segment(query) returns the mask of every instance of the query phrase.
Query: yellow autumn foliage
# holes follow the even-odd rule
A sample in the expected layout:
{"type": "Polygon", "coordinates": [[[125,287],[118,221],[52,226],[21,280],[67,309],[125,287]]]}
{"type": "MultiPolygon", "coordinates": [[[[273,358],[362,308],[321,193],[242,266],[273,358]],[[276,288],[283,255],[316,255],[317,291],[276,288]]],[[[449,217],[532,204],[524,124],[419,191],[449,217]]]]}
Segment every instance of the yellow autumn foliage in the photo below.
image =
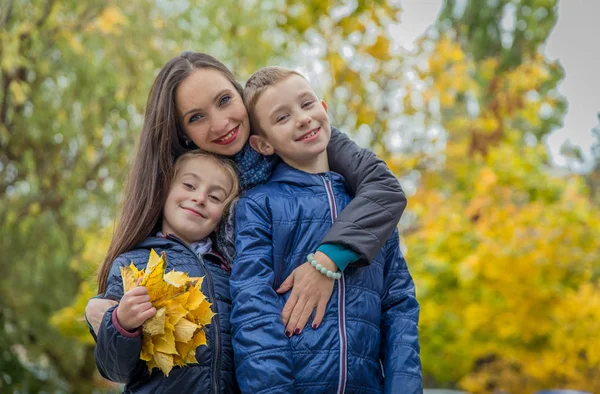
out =
{"type": "MultiPolygon", "coordinates": [[[[428,56],[427,66],[417,66],[418,81],[406,90],[403,100],[412,104],[410,95],[421,94],[423,105],[410,107],[406,114],[422,116],[445,131],[445,146],[429,156],[436,165],[420,171],[416,194],[410,198],[409,210],[412,216],[405,234],[407,253],[421,306],[420,337],[424,374],[440,382],[454,384],[471,393],[507,392],[528,394],[549,387],[566,387],[600,393],[600,342],[596,334],[600,328],[600,272],[597,267],[600,248],[600,209],[592,203],[582,177],[552,168],[542,138],[547,121],[541,115],[543,107],[552,114],[559,104],[556,94],[547,87],[553,83],[552,66],[541,54],[525,55],[520,63],[507,68],[496,56],[475,60],[452,39],[442,36],[421,53],[428,56]]],[[[392,157],[387,162],[400,175],[409,173],[416,157],[422,160],[423,152],[392,157]]]]}
{"type": "Polygon", "coordinates": [[[134,288],[141,277],[139,285],[147,288],[152,305],[156,308],[157,313],[143,324],[143,340],[140,358],[146,362],[149,370],[159,368],[167,377],[174,366],[183,366],[187,364],[197,363],[195,355],[197,346],[206,345],[204,327],[210,323],[214,315],[210,307],[211,305],[201,291],[202,278],[189,277],[186,273],[172,271],[165,274],[166,260],[166,255],[164,251],[160,256],[152,249],[145,269],[138,270],[132,262],[129,267],[121,268],[124,292],[134,288]]]}

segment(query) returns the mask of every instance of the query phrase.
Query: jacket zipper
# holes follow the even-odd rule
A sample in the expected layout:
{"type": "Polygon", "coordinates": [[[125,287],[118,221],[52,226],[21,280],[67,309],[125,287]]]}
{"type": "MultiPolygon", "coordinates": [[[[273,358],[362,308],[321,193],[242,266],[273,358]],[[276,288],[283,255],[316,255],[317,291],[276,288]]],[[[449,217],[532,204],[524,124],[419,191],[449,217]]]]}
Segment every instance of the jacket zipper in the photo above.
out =
{"type": "MultiPolygon", "coordinates": [[[[213,367],[211,371],[211,378],[213,390],[214,393],[219,393],[219,387],[217,375],[219,370],[218,368],[220,361],[220,334],[219,315],[216,310],[212,323],[214,328],[215,348],[213,352],[213,367]]],[[[203,260],[199,258],[193,250],[186,244],[178,238],[172,235],[168,237],[179,242],[189,250],[201,265],[206,273],[206,276],[208,280],[208,289],[210,298],[213,300],[213,304],[217,309],[217,301],[215,296],[213,283],[211,275],[203,260]]]]}
{"type": "MultiPolygon", "coordinates": [[[[345,320],[345,294],[344,273],[341,271],[341,276],[338,282],[338,298],[340,349],[340,374],[339,379],[338,394],[344,394],[345,390],[347,374],[347,344],[345,320]]],[[[332,222],[333,223],[337,217],[337,209],[333,192],[329,176],[326,174],[322,174],[328,197],[331,212],[332,222]]]]}

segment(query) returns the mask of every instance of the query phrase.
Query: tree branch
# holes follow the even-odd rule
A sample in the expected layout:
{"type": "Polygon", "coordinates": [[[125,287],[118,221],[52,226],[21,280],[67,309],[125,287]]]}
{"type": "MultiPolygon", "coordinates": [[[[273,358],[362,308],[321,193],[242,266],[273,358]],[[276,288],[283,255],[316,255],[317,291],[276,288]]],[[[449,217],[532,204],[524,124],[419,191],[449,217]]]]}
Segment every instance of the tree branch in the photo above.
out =
{"type": "Polygon", "coordinates": [[[44,24],[50,13],[54,4],[55,0],[48,0],[45,5],[44,10],[42,15],[35,24],[39,28],[44,24]]]}
{"type": "Polygon", "coordinates": [[[12,9],[13,0],[7,0],[8,2],[6,8],[2,14],[0,18],[0,29],[2,29],[6,24],[7,26],[8,22],[12,9]]]}

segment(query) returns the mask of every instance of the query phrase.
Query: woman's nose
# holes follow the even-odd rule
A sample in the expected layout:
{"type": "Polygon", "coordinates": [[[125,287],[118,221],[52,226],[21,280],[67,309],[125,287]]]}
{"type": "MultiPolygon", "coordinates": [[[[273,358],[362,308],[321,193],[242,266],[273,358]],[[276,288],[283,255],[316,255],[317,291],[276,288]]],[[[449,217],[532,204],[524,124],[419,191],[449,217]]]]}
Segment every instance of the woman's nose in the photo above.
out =
{"type": "Polygon", "coordinates": [[[211,131],[215,132],[216,133],[221,133],[227,131],[226,127],[229,123],[227,118],[223,116],[218,116],[214,118],[213,119],[211,123],[211,131]]]}

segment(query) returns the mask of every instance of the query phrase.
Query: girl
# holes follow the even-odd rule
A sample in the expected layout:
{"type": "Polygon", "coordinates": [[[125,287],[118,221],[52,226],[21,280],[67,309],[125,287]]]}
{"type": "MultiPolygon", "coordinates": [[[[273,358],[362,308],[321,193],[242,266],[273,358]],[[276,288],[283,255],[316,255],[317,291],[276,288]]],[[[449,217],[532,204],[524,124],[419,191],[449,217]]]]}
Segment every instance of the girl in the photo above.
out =
{"type": "MultiPolygon", "coordinates": [[[[172,179],[158,223],[162,231],[145,239],[134,248],[120,255],[111,263],[105,261],[101,269],[101,280],[106,283],[105,296],[121,302],[105,314],[98,332],[95,353],[96,362],[101,375],[112,381],[126,383],[125,392],[168,392],[179,393],[206,392],[210,388],[220,387],[223,392],[231,393],[237,390],[231,361],[219,362],[220,357],[230,358],[232,354],[228,313],[230,309],[229,280],[229,265],[213,250],[211,237],[228,206],[238,193],[238,180],[233,166],[227,161],[214,155],[197,151],[191,151],[180,156],[175,165],[172,179]],[[120,269],[128,266],[132,262],[140,269],[145,267],[151,248],[160,254],[163,250],[167,255],[166,271],[185,271],[192,277],[205,277],[202,286],[202,291],[213,305],[213,310],[221,312],[206,329],[207,345],[198,347],[196,353],[198,363],[182,368],[174,368],[166,378],[158,368],[149,373],[145,362],[139,360],[142,342],[141,325],[156,313],[150,302],[148,291],[142,286],[135,287],[123,295],[123,284],[120,269]],[[222,366],[217,373],[214,364],[222,366]]],[[[132,226],[140,226],[141,217],[132,217],[132,226]]]]}

